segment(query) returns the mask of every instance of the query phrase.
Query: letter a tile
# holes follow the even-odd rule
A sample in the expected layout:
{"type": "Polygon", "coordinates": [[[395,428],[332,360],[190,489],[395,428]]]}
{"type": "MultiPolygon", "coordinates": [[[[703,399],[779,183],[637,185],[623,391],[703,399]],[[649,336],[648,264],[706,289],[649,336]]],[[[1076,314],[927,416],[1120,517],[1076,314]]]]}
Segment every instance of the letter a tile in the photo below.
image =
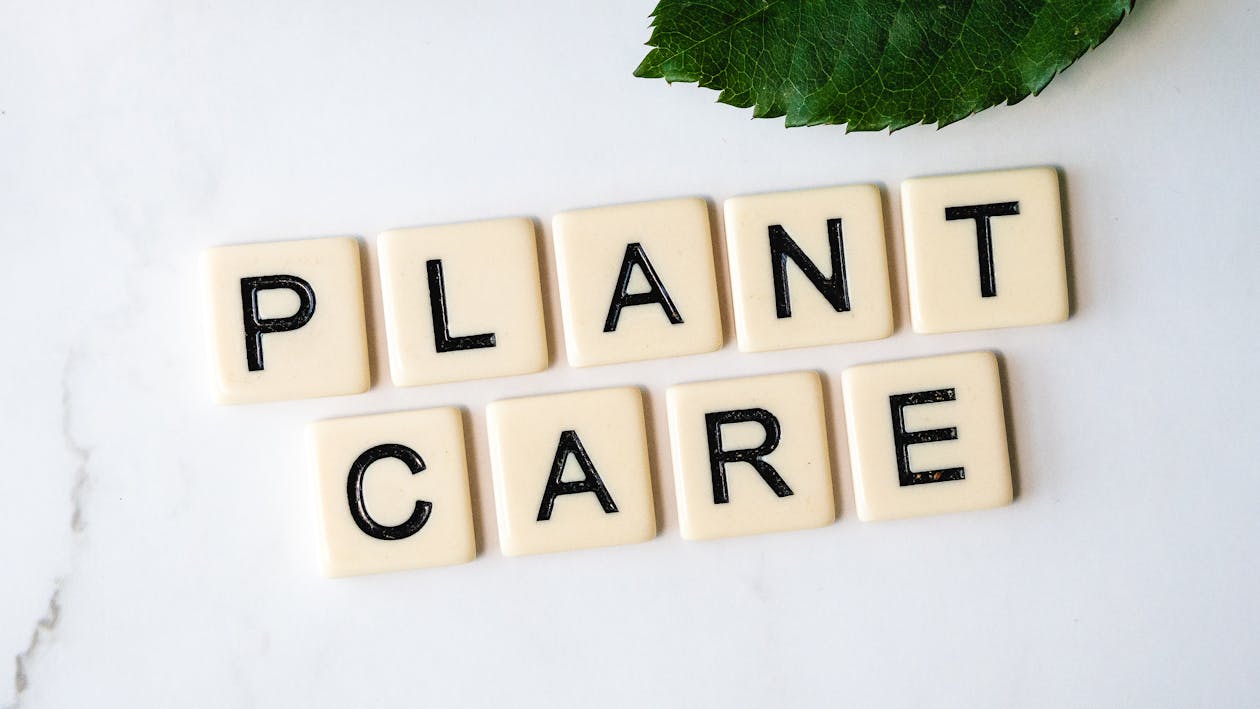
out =
{"type": "Polygon", "coordinates": [[[511,556],[642,542],[654,538],[656,533],[642,397],[636,388],[617,388],[497,401],[486,408],[500,541],[504,554],[511,556]]]}
{"type": "Polygon", "coordinates": [[[859,516],[864,522],[996,507],[1012,502],[1012,482],[997,361],[991,352],[976,352],[857,366],[843,371],[842,381],[854,490],[859,516]]]}
{"type": "Polygon", "coordinates": [[[740,351],[753,352],[879,339],[891,335],[893,327],[882,202],[878,188],[872,185],[849,186],[737,197],[725,201],[726,230],[737,337],[740,351]]]}
{"type": "Polygon", "coordinates": [[[722,338],[707,204],[702,199],[676,199],[560,213],[554,219],[554,242],[568,360],[575,367],[599,365],[710,352],[721,348],[722,338]]]}
{"type": "Polygon", "coordinates": [[[677,499],[682,537],[694,540],[819,527],[833,523],[835,514],[821,385],[817,374],[810,371],[673,386],[666,392],[677,499]]]}
{"type": "Polygon", "coordinates": [[[392,380],[398,386],[410,386],[531,373],[546,369],[548,357],[538,272],[537,245],[531,220],[517,218],[384,232],[378,239],[381,281],[392,380]]]}
{"type": "Polygon", "coordinates": [[[1058,173],[1052,168],[1034,168],[911,179],[902,184],[902,206],[913,330],[919,333],[938,333],[1062,322],[1068,318],[1068,296],[1058,173]]]}
{"type": "Polygon", "coordinates": [[[351,238],[320,239],[217,247],[203,253],[202,266],[214,376],[214,399],[219,403],[232,404],[362,393],[370,386],[358,241],[351,238]]]}
{"type": "Polygon", "coordinates": [[[315,470],[322,537],[322,566],[326,575],[336,577],[463,563],[476,557],[461,414],[453,407],[319,421],[308,426],[308,441],[315,470]]]}

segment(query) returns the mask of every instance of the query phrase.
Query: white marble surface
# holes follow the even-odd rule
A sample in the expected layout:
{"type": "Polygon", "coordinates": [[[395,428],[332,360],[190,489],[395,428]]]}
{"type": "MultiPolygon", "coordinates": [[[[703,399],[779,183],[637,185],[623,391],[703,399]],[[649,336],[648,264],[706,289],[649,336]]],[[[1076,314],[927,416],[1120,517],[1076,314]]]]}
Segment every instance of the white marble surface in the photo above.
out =
{"type": "MultiPolygon", "coordinates": [[[[1258,15],[1257,2],[1144,0],[1108,44],[1060,77],[1041,97],[943,129],[913,128],[894,135],[845,135],[840,128],[791,129],[712,102],[711,92],[632,78],[653,2],[70,2],[6,3],[0,34],[0,323],[3,327],[0,448],[0,654],[12,659],[0,702],[24,707],[427,706],[825,706],[1255,706],[1260,700],[1260,605],[1256,356],[1260,219],[1256,212],[1258,15]],[[564,366],[509,380],[399,390],[386,382],[378,299],[372,300],[377,386],[359,397],[230,408],[210,405],[196,285],[197,252],[212,244],[345,234],[504,215],[549,216],[567,208],[694,194],[719,201],[737,193],[873,181],[889,187],[891,233],[900,235],[896,184],[910,175],[1052,163],[1065,172],[1075,313],[1064,326],[923,337],[908,332],[900,251],[895,252],[899,331],[886,341],[759,355],[723,351],[687,359],[580,370],[564,366]],[[682,542],[672,504],[661,505],[661,537],[634,547],[515,559],[502,558],[495,539],[482,412],[486,402],[507,396],[632,383],[647,386],[659,496],[671,500],[663,389],[672,382],[813,368],[827,375],[842,514],[822,530],[697,543],[682,542]],[[863,525],[854,513],[834,388],[848,364],[975,348],[1003,353],[1019,482],[1015,505],[993,512],[863,525]],[[481,558],[466,566],[330,582],[317,575],[310,473],[301,448],[303,425],[318,418],[451,404],[467,407],[472,425],[481,558]]],[[[548,315],[557,323],[554,280],[548,273],[548,315]]]]}

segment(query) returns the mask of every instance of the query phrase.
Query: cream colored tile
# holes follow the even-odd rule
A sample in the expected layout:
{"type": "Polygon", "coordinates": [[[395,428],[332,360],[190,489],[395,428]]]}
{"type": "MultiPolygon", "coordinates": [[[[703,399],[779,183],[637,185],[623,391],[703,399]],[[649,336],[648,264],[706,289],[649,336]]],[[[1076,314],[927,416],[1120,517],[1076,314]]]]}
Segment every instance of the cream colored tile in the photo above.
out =
{"type": "Polygon", "coordinates": [[[707,204],[702,199],[678,199],[558,213],[554,220],[555,253],[569,364],[580,367],[711,352],[722,347],[722,337],[707,204]]]}
{"type": "Polygon", "coordinates": [[[693,540],[818,527],[833,523],[835,514],[821,386],[818,375],[810,371],[673,386],[666,391],[675,481],[682,537],[693,540]]]}
{"type": "Polygon", "coordinates": [[[370,386],[358,241],[352,238],[317,239],[218,247],[205,251],[202,259],[203,287],[206,301],[216,402],[231,404],[351,394],[365,392],[370,386]]]}
{"type": "Polygon", "coordinates": [[[401,387],[531,373],[546,369],[548,358],[534,229],[529,219],[503,219],[454,225],[394,230],[383,233],[378,240],[381,283],[392,381],[401,387]]]}
{"type": "Polygon", "coordinates": [[[315,470],[322,537],[321,560],[325,575],[338,577],[462,563],[472,560],[476,554],[461,415],[456,408],[441,408],[320,421],[308,426],[308,445],[315,470]]]}
{"type": "Polygon", "coordinates": [[[615,388],[497,401],[486,407],[500,540],[505,555],[521,555],[649,541],[656,535],[642,396],[636,388],[615,388]]]}
{"type": "Polygon", "coordinates": [[[911,179],[902,184],[902,205],[913,329],[920,333],[938,333],[1062,322],[1068,318],[1068,298],[1058,174],[1053,168],[1034,168],[911,179]]]}
{"type": "Polygon", "coordinates": [[[847,186],[736,197],[725,201],[725,224],[737,336],[740,351],[753,352],[879,339],[891,335],[893,328],[882,201],[878,188],[872,185],[847,186]]]}
{"type": "Polygon", "coordinates": [[[866,521],[891,519],[996,507],[1012,502],[1012,482],[997,361],[991,352],[975,352],[850,367],[842,373],[842,381],[853,482],[859,517],[866,521]]]}

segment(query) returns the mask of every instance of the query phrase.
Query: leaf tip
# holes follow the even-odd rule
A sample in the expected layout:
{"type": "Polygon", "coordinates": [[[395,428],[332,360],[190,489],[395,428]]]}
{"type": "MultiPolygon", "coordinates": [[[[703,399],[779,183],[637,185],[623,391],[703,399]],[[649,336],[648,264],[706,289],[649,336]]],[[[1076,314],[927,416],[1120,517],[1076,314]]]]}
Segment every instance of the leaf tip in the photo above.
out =
{"type": "Polygon", "coordinates": [[[652,49],[644,58],[634,71],[633,76],[640,78],[664,78],[664,73],[661,64],[657,58],[658,49],[652,49]]]}

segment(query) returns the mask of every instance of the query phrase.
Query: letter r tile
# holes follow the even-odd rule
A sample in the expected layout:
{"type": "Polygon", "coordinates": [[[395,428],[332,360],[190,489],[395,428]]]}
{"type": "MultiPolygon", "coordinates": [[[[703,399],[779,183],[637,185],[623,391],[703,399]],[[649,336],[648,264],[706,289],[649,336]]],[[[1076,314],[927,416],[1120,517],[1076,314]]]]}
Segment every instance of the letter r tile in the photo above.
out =
{"type": "Polygon", "coordinates": [[[352,238],[341,237],[217,247],[203,253],[202,268],[216,402],[230,404],[353,394],[368,390],[370,382],[358,240],[352,238]]]}
{"type": "Polygon", "coordinates": [[[325,575],[337,577],[464,563],[473,559],[476,553],[461,414],[453,407],[318,421],[308,427],[308,443],[315,474],[321,536],[321,561],[325,575]]]}
{"type": "Polygon", "coordinates": [[[694,540],[819,527],[834,522],[835,512],[821,384],[818,375],[810,371],[672,386],[666,393],[677,500],[682,537],[694,540]]]}
{"type": "Polygon", "coordinates": [[[864,522],[990,508],[1009,504],[1012,500],[1012,482],[997,358],[990,352],[966,353],[864,365],[847,369],[841,374],[854,490],[859,516],[864,522]]]}
{"type": "Polygon", "coordinates": [[[656,532],[642,396],[636,388],[616,388],[496,401],[486,408],[500,544],[505,555],[512,556],[642,542],[653,539],[656,532]]]}
{"type": "Polygon", "coordinates": [[[1069,314],[1060,193],[1057,170],[1044,167],[910,179],[902,184],[902,206],[912,325],[915,332],[928,334],[1063,322],[1069,314]]]}
{"type": "Polygon", "coordinates": [[[513,218],[469,223],[388,231],[378,237],[380,273],[392,381],[399,386],[413,386],[538,372],[546,368],[548,359],[534,228],[529,219],[513,218]]]}
{"type": "Polygon", "coordinates": [[[689,198],[571,211],[556,215],[553,222],[556,263],[568,360],[575,368],[710,352],[721,348],[722,336],[707,204],[702,199],[689,198]]]}

